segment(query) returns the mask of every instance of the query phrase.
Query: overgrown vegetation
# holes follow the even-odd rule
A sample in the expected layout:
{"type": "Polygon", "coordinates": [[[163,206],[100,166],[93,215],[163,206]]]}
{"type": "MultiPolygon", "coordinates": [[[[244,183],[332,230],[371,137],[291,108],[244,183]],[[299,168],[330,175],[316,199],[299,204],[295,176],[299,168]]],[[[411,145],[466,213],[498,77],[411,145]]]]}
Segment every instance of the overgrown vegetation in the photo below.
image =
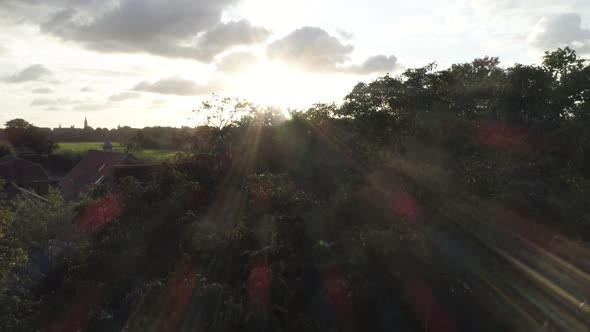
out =
{"type": "Polygon", "coordinates": [[[100,188],[74,202],[66,202],[53,191],[46,202],[21,199],[15,205],[1,200],[0,330],[127,331],[380,331],[403,330],[429,331],[582,330],[590,324],[586,300],[590,295],[583,274],[588,272],[590,229],[590,175],[587,167],[590,145],[590,64],[565,48],[546,54],[543,65],[502,68],[496,58],[485,58],[437,71],[434,65],[405,71],[398,77],[387,76],[355,86],[341,106],[321,104],[287,118],[271,109],[249,109],[246,116],[223,126],[202,128],[189,140],[191,153],[176,156],[147,184],[128,178],[112,188],[100,188]]]}

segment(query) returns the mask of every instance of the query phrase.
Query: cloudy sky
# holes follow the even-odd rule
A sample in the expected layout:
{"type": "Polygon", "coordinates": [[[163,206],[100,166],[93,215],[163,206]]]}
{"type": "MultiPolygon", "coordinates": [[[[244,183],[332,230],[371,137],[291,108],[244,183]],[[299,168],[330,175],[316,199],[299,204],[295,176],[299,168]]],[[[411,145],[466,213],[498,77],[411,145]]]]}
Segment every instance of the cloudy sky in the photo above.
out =
{"type": "Polygon", "coordinates": [[[486,55],[499,56],[503,65],[539,63],[542,51],[568,45],[590,56],[590,0],[415,0],[411,1],[383,0],[32,0],[0,0],[0,124],[17,116],[41,126],[81,126],[85,116],[93,127],[114,127],[119,124],[140,127],[151,125],[178,126],[195,124],[191,112],[210,93],[246,98],[259,104],[303,109],[315,102],[339,102],[357,81],[368,81],[386,73],[397,74],[405,68],[420,66],[436,60],[440,68],[486,55]]]}

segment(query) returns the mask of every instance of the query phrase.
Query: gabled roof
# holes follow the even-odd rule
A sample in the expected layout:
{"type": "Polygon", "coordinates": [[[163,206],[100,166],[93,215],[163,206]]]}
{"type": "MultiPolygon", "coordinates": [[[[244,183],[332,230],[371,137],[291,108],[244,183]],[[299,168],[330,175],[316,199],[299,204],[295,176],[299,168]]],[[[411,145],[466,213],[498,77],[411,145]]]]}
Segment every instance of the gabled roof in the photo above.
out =
{"type": "Polygon", "coordinates": [[[33,192],[20,187],[16,184],[14,182],[10,182],[6,191],[8,192],[8,197],[15,196],[18,194],[21,194],[25,196],[46,202],[48,201],[47,199],[41,196],[40,196],[33,192]]]}
{"type": "Polygon", "coordinates": [[[92,185],[100,182],[107,177],[111,176],[115,165],[135,159],[132,155],[123,153],[111,152],[106,152],[94,150],[89,150],[88,155],[77,164],[66,176],[62,181],[63,186],[65,190],[71,193],[78,192],[85,192],[92,185]]]}
{"type": "Polygon", "coordinates": [[[38,164],[34,163],[30,161],[9,155],[0,158],[0,176],[6,177],[8,179],[23,179],[32,181],[43,180],[47,181],[47,175],[43,167],[38,164]]]}

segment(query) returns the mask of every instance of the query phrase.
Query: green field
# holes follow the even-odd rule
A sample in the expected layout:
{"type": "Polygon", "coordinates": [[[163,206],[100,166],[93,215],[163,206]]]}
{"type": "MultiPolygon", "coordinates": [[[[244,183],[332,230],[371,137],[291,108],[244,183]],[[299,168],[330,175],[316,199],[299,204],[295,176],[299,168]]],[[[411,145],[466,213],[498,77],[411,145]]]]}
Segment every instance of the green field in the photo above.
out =
{"type": "MultiPolygon", "coordinates": [[[[102,150],[102,142],[69,142],[65,143],[58,143],[58,147],[55,151],[56,154],[68,153],[85,155],[87,151],[92,149],[97,150],[102,150]]],[[[159,149],[145,149],[142,151],[133,152],[132,154],[139,159],[154,160],[162,160],[172,158],[178,153],[178,151],[159,149]]],[[[125,152],[125,148],[121,145],[113,142],[113,152],[125,152]]]]}

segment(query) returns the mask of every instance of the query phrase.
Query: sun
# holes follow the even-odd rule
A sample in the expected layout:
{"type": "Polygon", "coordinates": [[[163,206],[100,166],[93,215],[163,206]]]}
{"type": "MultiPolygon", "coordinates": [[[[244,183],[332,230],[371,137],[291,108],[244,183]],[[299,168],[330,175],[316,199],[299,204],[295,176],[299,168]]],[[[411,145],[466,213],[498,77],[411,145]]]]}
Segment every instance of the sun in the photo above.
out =
{"type": "Polygon", "coordinates": [[[237,90],[247,98],[259,104],[277,106],[284,108],[291,107],[299,101],[307,99],[305,95],[306,88],[304,89],[306,77],[295,68],[284,64],[270,61],[265,61],[252,66],[240,74],[237,78],[237,90]],[[299,93],[298,98],[294,98],[295,93],[304,92],[303,96],[299,93]]]}
{"type": "Polygon", "coordinates": [[[310,72],[295,66],[290,66],[286,64],[268,59],[263,59],[231,77],[231,95],[237,97],[245,99],[259,105],[272,106],[278,107],[284,112],[289,109],[305,110],[316,103],[339,103],[353,85],[357,83],[356,77],[349,75],[342,75],[326,72],[310,72]]]}

